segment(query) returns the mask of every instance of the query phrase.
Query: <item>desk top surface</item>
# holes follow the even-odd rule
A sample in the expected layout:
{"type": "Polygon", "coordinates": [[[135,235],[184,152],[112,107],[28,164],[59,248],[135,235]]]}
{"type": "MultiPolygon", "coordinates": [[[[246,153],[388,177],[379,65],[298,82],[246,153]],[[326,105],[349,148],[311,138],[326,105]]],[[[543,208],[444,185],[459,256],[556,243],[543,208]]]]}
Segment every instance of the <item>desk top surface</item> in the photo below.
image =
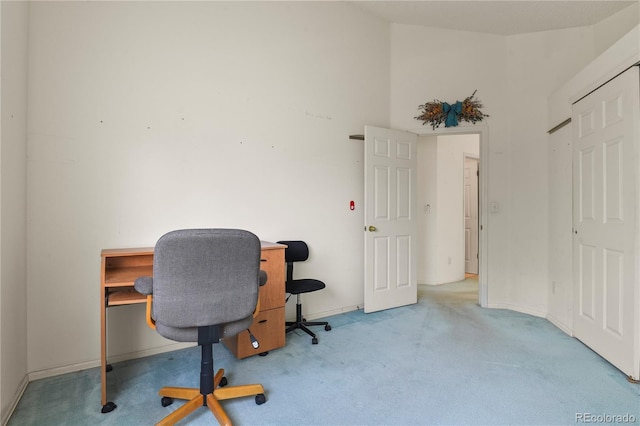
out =
{"type": "MultiPolygon", "coordinates": [[[[127,248],[105,249],[101,250],[101,257],[124,256],[152,255],[154,251],[154,247],[138,247],[136,248],[127,248]]],[[[264,250],[269,250],[282,248],[286,248],[286,245],[265,241],[261,241],[261,248],[264,250]]]]}

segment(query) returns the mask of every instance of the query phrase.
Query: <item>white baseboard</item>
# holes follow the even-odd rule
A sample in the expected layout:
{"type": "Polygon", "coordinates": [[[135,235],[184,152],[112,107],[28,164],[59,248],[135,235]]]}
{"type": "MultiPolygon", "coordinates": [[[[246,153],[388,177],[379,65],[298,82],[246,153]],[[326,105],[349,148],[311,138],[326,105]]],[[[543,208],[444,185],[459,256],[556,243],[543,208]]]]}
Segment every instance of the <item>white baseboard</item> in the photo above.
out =
{"type": "Polygon", "coordinates": [[[568,335],[573,337],[572,330],[565,324],[553,316],[553,315],[536,311],[527,309],[523,309],[522,307],[509,304],[491,304],[488,308],[501,309],[506,309],[538,317],[543,318],[547,320],[557,327],[562,331],[568,335]]]}
{"type": "Polygon", "coordinates": [[[486,307],[494,309],[505,309],[526,314],[546,319],[548,313],[525,308],[522,307],[522,306],[510,304],[490,304],[486,307]]]}
{"type": "Polygon", "coordinates": [[[6,409],[2,411],[1,418],[1,425],[6,426],[17,405],[22,397],[26,389],[29,382],[28,375],[25,375],[18,388],[11,402],[6,409]]]}
{"type": "Polygon", "coordinates": [[[553,315],[550,314],[545,318],[558,328],[565,333],[570,336],[573,337],[573,335],[572,331],[569,327],[569,326],[565,324],[558,319],[553,316],[553,315]]]}
{"type": "MultiPolygon", "coordinates": [[[[0,414],[0,424],[6,426],[17,405],[22,397],[29,383],[36,380],[60,375],[101,366],[99,360],[85,362],[62,366],[45,369],[28,373],[23,379],[9,406],[0,414]]],[[[194,343],[172,343],[172,344],[150,349],[123,354],[109,357],[109,362],[114,363],[158,354],[191,347],[197,345],[194,343]]]]}
{"type": "MultiPolygon", "coordinates": [[[[361,307],[357,305],[350,306],[327,311],[309,315],[305,315],[305,319],[310,321],[331,316],[349,312],[361,309],[361,307]]],[[[292,321],[296,318],[291,319],[286,321],[292,321]]]]}
{"type": "MultiPolygon", "coordinates": [[[[83,370],[100,366],[100,361],[97,360],[50,368],[29,373],[28,376],[29,381],[31,381],[83,370]]],[[[172,343],[172,344],[145,350],[128,353],[119,355],[109,356],[109,363],[114,363],[158,354],[195,346],[195,343],[172,343]]]]}

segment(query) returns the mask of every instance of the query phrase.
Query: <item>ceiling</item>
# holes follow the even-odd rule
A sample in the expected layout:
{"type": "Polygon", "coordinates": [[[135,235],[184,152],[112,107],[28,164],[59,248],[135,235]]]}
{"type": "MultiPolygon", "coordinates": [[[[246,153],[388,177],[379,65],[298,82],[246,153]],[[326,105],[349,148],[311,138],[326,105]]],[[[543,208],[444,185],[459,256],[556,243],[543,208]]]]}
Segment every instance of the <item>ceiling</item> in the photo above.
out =
{"type": "Polygon", "coordinates": [[[557,0],[537,1],[518,0],[514,1],[486,1],[482,0],[468,1],[449,0],[445,1],[353,1],[354,5],[389,22],[396,23],[504,35],[510,35],[592,25],[639,1],[624,1],[610,0],[602,1],[584,0],[562,1],[557,0]]]}

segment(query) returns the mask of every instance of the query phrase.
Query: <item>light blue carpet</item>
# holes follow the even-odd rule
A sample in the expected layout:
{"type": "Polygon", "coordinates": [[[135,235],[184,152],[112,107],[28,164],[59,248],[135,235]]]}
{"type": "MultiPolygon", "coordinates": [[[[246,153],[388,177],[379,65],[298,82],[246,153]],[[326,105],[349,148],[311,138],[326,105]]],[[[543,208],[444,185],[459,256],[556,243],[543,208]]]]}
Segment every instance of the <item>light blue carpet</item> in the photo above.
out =
{"type": "MultiPolygon", "coordinates": [[[[266,389],[267,403],[257,406],[252,397],[221,402],[236,425],[521,425],[581,424],[580,419],[620,420],[624,416],[640,425],[640,385],[629,384],[624,375],[578,341],[566,335],[546,320],[510,311],[483,309],[477,306],[477,281],[467,281],[436,287],[420,286],[418,304],[371,314],[356,311],[328,318],[334,330],[327,332],[317,326],[320,344],[312,345],[308,336],[297,331],[288,335],[286,347],[272,352],[267,356],[236,360],[221,344],[214,348],[215,368],[225,368],[229,384],[262,383],[266,389]]],[[[183,350],[115,364],[109,376],[109,398],[119,406],[115,411],[101,415],[99,368],[31,382],[8,425],[144,425],[156,423],[182,402],[163,408],[156,391],[165,385],[198,387],[199,348],[183,350]]],[[[203,407],[181,424],[209,425],[217,423],[208,410],[203,407]]]]}

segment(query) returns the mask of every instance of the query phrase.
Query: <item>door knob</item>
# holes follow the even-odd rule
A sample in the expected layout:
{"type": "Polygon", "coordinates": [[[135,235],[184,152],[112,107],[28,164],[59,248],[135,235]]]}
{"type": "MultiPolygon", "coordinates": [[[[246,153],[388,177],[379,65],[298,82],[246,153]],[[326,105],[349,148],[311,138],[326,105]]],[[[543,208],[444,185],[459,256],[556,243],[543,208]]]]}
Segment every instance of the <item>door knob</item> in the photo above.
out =
{"type": "Polygon", "coordinates": [[[377,229],[375,226],[371,225],[368,228],[368,229],[370,232],[374,232],[378,230],[377,229]]]}

